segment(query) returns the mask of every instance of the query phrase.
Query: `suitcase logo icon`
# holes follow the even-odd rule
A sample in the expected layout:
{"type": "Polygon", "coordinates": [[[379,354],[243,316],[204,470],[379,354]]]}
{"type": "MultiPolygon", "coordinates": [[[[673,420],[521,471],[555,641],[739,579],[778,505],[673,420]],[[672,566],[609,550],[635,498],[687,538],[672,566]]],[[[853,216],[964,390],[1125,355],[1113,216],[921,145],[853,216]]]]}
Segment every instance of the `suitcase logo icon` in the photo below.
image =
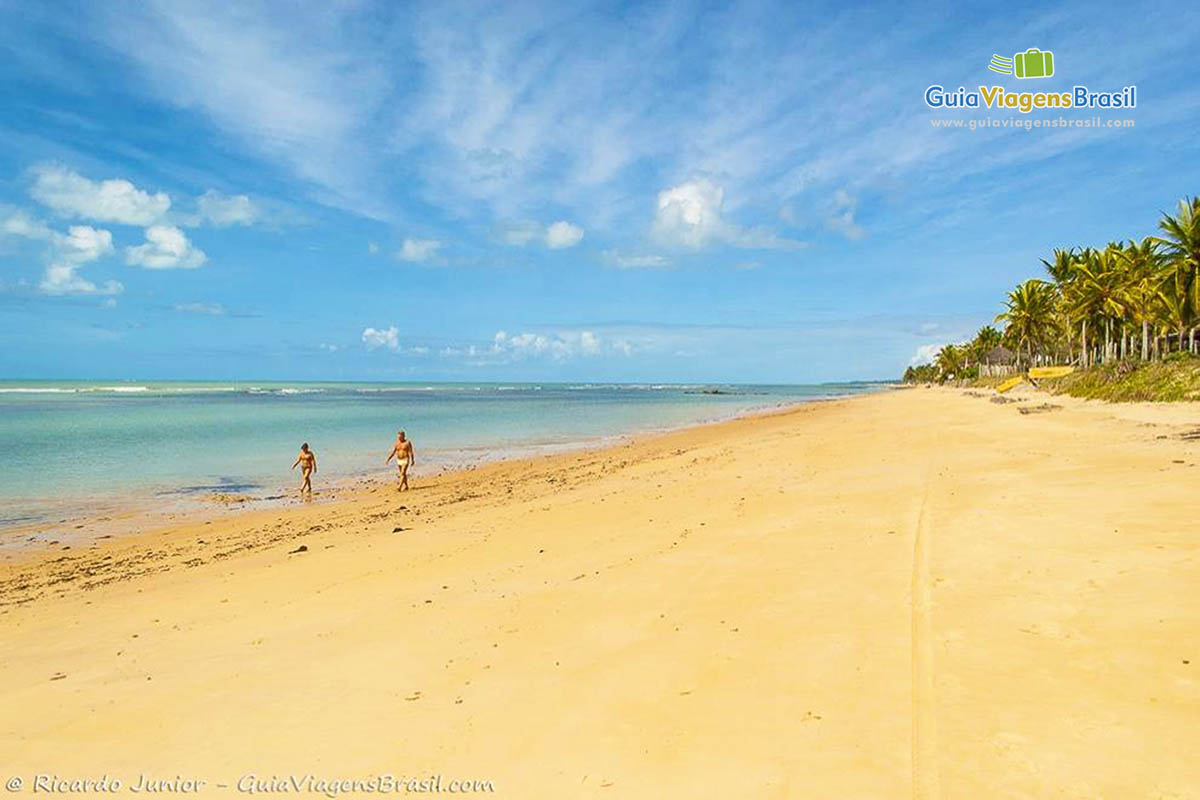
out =
{"type": "Polygon", "coordinates": [[[1054,60],[1052,51],[1043,51],[1036,48],[1031,48],[1022,53],[1017,53],[1010,58],[994,54],[987,68],[998,73],[1012,75],[1020,79],[1052,77],[1054,73],[1054,60]]]}

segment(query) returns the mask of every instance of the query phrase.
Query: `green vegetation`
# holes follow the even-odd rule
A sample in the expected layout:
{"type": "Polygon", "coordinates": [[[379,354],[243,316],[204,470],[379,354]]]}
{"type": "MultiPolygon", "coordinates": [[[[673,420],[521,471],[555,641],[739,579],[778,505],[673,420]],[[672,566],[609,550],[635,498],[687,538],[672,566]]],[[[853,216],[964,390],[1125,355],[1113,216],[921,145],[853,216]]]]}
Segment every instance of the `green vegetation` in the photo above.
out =
{"type": "Polygon", "coordinates": [[[979,377],[979,365],[987,353],[1002,342],[1002,333],[989,325],[981,328],[970,342],[958,345],[946,345],[938,353],[933,363],[909,367],[904,374],[903,381],[911,383],[945,382],[950,379],[974,379],[979,377]]]}
{"type": "Polygon", "coordinates": [[[1169,401],[1200,400],[1200,358],[1185,352],[1177,352],[1160,361],[1145,363],[1129,360],[1100,365],[1056,379],[1039,381],[1040,386],[1050,392],[1084,398],[1112,401],[1169,401]]]}
{"type": "Polygon", "coordinates": [[[998,343],[1010,350],[1019,371],[1034,366],[1075,365],[1084,371],[1055,382],[1058,389],[1073,394],[1119,399],[1194,399],[1196,361],[1186,356],[1198,354],[1197,328],[1200,324],[1200,196],[1179,201],[1177,213],[1163,215],[1158,224],[1160,235],[1123,243],[1112,241],[1102,248],[1056,249],[1051,260],[1041,260],[1049,279],[1031,278],[1009,292],[996,322],[1004,324],[1002,333],[985,326],[970,342],[944,346],[932,363],[909,368],[904,375],[906,382],[960,380],[977,374],[984,355],[998,343]]]}

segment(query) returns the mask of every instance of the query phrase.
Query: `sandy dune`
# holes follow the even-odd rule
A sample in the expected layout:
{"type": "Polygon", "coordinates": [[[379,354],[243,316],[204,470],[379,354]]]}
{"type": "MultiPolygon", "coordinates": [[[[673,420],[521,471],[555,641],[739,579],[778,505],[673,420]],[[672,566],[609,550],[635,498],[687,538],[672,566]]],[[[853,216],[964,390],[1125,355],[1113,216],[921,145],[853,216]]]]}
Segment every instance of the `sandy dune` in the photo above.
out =
{"type": "Polygon", "coordinates": [[[498,465],[437,479],[402,495],[381,487],[332,504],[234,515],[79,548],[13,556],[0,566],[0,748],[6,776],[78,778],[197,778],[207,792],[233,794],[241,776],[358,779],[378,774],[491,780],[499,797],[972,798],[1200,798],[1200,527],[1195,496],[1200,483],[1200,408],[1105,406],[1034,395],[999,405],[990,394],[913,388],[639,440],[630,446],[498,465]]]}

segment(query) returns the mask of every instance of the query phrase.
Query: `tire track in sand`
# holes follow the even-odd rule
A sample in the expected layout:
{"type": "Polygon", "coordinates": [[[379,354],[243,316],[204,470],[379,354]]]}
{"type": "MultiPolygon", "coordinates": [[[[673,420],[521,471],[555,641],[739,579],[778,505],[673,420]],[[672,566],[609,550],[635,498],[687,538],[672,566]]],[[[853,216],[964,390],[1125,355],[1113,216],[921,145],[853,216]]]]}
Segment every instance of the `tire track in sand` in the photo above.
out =
{"type": "Polygon", "coordinates": [[[915,527],[911,576],[912,734],[912,795],[915,800],[936,800],[940,798],[934,678],[934,654],[931,628],[932,622],[932,604],[930,574],[929,503],[934,473],[932,459],[926,470],[923,493],[915,527]]]}

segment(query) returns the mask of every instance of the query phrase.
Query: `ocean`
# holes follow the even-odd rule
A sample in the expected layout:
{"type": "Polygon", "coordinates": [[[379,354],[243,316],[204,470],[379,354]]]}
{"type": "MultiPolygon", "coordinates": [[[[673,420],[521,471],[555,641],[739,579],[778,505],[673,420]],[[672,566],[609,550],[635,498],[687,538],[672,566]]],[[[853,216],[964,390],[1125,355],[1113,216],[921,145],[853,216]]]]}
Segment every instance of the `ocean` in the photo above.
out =
{"type": "Polygon", "coordinates": [[[371,474],[391,479],[395,471],[382,465],[398,429],[405,428],[416,450],[415,476],[481,462],[603,442],[614,437],[662,430],[800,403],[875,390],[879,385],[857,383],[809,385],[496,384],[480,383],[116,382],[0,381],[0,446],[7,478],[0,482],[0,528],[54,522],[79,510],[162,505],[218,493],[271,498],[295,488],[296,476],[288,471],[301,442],[309,442],[318,457],[317,489],[371,474]]]}

